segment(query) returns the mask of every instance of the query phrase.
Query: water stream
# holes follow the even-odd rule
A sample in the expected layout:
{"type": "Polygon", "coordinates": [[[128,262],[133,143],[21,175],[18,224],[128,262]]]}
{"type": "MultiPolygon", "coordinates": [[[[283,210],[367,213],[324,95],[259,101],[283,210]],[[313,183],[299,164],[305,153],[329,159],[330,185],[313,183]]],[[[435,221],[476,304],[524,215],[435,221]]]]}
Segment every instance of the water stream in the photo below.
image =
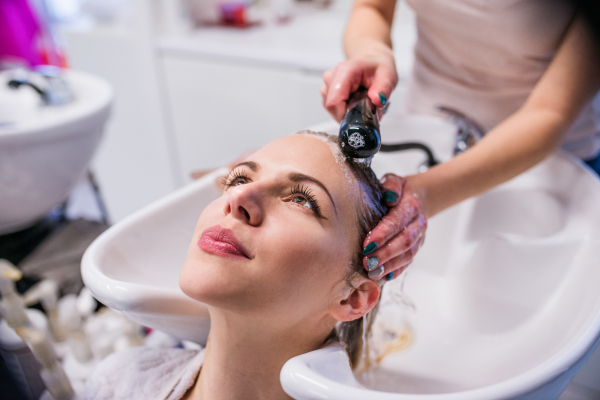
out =
{"type": "Polygon", "coordinates": [[[379,371],[379,365],[384,358],[390,354],[398,353],[410,347],[413,341],[414,334],[407,323],[405,317],[407,313],[417,312],[415,304],[405,292],[405,283],[407,274],[406,270],[395,282],[390,282],[385,284],[379,305],[376,312],[363,315],[362,351],[360,359],[354,372],[357,379],[363,386],[372,389],[389,391],[388,384],[390,376],[384,377],[385,371],[379,371]]]}

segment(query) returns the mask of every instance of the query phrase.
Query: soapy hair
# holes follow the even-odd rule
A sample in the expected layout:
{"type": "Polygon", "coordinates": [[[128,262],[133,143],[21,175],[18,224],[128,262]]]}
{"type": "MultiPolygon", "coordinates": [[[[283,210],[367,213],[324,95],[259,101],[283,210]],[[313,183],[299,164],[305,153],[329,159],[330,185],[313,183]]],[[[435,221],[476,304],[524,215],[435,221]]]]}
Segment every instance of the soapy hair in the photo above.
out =
{"type": "MultiPolygon", "coordinates": [[[[358,182],[360,200],[356,206],[356,220],[358,231],[358,240],[356,244],[356,251],[351,256],[348,266],[348,274],[346,278],[348,285],[352,287],[352,281],[357,275],[368,276],[363,264],[362,244],[368,234],[388,212],[388,208],[383,203],[383,188],[372,169],[363,163],[357,163],[345,157],[342,152],[336,137],[325,133],[305,130],[297,133],[318,138],[329,144],[337,162],[358,182]]],[[[379,302],[369,313],[367,317],[345,322],[340,322],[324,344],[337,341],[344,347],[349,357],[352,368],[357,366],[361,353],[363,336],[367,337],[370,331],[371,323],[376,315],[379,302]],[[363,323],[368,324],[363,328],[363,323]]]]}

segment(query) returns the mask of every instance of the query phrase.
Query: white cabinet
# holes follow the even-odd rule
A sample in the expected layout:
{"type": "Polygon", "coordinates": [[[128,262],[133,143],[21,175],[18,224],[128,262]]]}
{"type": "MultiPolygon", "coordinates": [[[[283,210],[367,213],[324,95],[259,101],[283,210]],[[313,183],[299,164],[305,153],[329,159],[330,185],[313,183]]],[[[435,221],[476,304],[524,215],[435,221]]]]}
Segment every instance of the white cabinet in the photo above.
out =
{"type": "Polygon", "coordinates": [[[191,171],[209,169],[224,165],[247,151],[258,148],[270,141],[331,118],[323,108],[319,91],[322,81],[320,73],[309,72],[288,68],[274,68],[267,65],[246,64],[239,62],[206,60],[199,58],[164,56],[162,63],[172,128],[175,137],[179,160],[184,182],[189,181],[191,171]]]}
{"type": "Polygon", "coordinates": [[[90,72],[107,79],[115,89],[115,102],[99,148],[91,165],[99,182],[111,222],[116,222],[144,206],[172,192],[178,185],[173,156],[165,126],[165,122],[154,58],[155,54],[149,46],[144,47],[133,31],[111,27],[85,30],[67,30],[63,32],[71,65],[75,69],[90,72]]]}

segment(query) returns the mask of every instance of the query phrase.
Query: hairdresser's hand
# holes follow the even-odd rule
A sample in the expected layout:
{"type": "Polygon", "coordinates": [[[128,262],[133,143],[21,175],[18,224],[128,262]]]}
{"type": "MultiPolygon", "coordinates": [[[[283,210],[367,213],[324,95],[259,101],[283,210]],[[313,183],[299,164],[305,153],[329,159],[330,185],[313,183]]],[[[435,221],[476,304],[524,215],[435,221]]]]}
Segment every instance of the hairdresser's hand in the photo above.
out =
{"type": "Polygon", "coordinates": [[[376,281],[384,278],[388,280],[394,279],[402,273],[412,261],[414,256],[424,241],[427,221],[418,198],[407,179],[391,174],[386,174],[382,180],[384,188],[384,199],[391,210],[387,214],[365,239],[363,264],[366,269],[370,271],[369,276],[376,281]]]}
{"type": "Polygon", "coordinates": [[[320,88],[324,106],[338,122],[342,119],[346,110],[346,104],[349,96],[361,87],[368,88],[368,96],[376,106],[383,107],[387,102],[398,81],[394,58],[391,49],[380,44],[374,44],[367,55],[352,58],[340,63],[334,68],[327,71],[323,74],[324,85],[320,88]]]}

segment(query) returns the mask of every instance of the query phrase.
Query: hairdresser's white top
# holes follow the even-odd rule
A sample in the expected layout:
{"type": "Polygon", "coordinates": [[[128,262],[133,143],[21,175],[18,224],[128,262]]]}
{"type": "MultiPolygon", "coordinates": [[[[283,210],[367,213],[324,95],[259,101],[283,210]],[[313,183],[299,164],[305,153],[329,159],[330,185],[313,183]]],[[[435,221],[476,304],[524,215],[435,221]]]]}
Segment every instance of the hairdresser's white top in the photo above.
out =
{"type": "Polygon", "coordinates": [[[136,347],[110,355],[97,366],[87,381],[84,391],[78,399],[89,400],[116,400],[155,399],[178,400],[182,398],[195,382],[204,359],[204,350],[199,351],[174,348],[160,348],[136,347]]]}
{"type": "MultiPolygon", "coordinates": [[[[406,103],[411,111],[431,113],[437,104],[449,106],[463,112],[477,121],[487,130],[491,129],[519,108],[523,103],[550,63],[574,15],[574,11],[565,0],[406,0],[416,12],[418,33],[413,74],[406,103]]],[[[596,97],[596,111],[592,103],[588,104],[566,136],[564,144],[565,149],[584,159],[593,158],[600,150],[600,97],[596,97]]]]}

